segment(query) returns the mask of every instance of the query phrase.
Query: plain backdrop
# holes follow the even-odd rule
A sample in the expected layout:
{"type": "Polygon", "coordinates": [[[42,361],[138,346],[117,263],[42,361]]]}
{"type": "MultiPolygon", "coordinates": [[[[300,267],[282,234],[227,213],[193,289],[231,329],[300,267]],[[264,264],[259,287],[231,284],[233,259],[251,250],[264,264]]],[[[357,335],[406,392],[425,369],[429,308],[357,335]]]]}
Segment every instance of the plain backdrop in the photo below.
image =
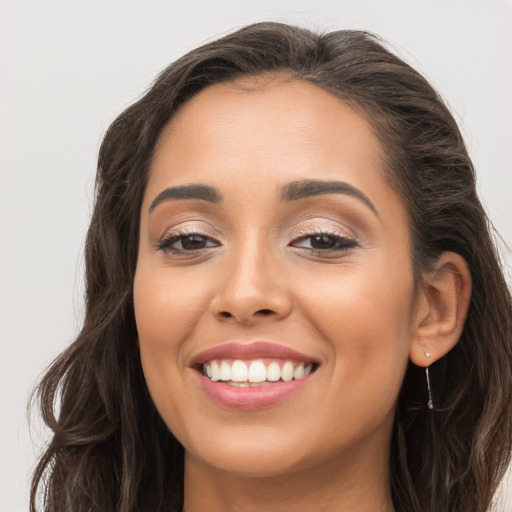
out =
{"type": "MultiPolygon", "coordinates": [[[[26,410],[30,391],[46,365],[75,338],[82,318],[83,264],[82,246],[91,210],[96,155],[103,132],[118,113],[143,92],[157,73],[173,60],[195,46],[250,22],[269,20],[289,22],[316,29],[362,28],[382,35],[401,56],[427,76],[445,98],[461,126],[478,173],[479,188],[490,217],[502,235],[501,253],[510,267],[510,252],[504,245],[512,246],[512,2],[508,0],[237,0],[197,1],[179,2],[159,0],[0,0],[0,415],[0,512],[27,511],[28,478],[47,435],[36,416],[32,417],[33,428],[29,431],[26,410]]],[[[512,498],[502,489],[502,504],[495,510],[512,512],[512,498]]]]}

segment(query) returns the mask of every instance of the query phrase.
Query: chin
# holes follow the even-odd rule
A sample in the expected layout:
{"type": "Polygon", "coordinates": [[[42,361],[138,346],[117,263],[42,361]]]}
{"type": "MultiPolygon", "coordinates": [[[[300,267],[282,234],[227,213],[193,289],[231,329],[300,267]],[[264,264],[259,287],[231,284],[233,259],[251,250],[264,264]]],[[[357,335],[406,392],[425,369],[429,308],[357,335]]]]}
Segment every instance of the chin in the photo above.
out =
{"type": "Polygon", "coordinates": [[[217,471],[246,478],[257,477],[257,478],[272,477],[279,475],[283,475],[299,471],[308,467],[307,461],[299,457],[295,454],[286,453],[282,450],[268,449],[264,450],[260,448],[256,449],[245,446],[238,446],[231,444],[222,447],[218,446],[213,450],[208,450],[200,454],[193,454],[187,451],[186,460],[190,463],[192,458],[195,463],[215,468],[217,471]]]}

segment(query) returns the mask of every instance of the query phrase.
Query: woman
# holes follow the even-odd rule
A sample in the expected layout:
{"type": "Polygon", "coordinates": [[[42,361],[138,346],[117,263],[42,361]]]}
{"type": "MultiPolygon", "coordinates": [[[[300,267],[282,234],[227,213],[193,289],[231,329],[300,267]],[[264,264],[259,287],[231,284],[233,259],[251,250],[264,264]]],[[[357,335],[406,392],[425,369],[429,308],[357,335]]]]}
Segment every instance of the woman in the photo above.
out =
{"type": "Polygon", "coordinates": [[[475,512],[487,510],[509,460],[511,445],[512,303],[490,238],[486,216],[476,195],[473,168],[456,123],[436,93],[422,77],[365,32],[341,31],[322,35],[280,24],[261,22],[191,52],[162,72],[146,95],[120,115],[107,132],[100,151],[95,208],[86,243],[87,301],[85,323],[77,340],[51,367],[39,388],[44,419],[55,433],[33,477],[31,510],[35,511],[39,485],[44,489],[44,511],[204,511],[315,510],[475,512]]]}

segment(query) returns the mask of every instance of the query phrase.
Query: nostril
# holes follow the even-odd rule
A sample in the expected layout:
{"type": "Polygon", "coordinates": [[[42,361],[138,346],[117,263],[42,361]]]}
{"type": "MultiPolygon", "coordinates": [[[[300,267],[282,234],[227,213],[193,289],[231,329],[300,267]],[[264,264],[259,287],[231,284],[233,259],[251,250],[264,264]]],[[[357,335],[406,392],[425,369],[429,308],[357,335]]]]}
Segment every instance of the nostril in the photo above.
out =
{"type": "Polygon", "coordinates": [[[264,316],[268,316],[273,314],[274,312],[270,309],[261,309],[256,312],[256,314],[259,314],[264,316]]]}
{"type": "Polygon", "coordinates": [[[221,316],[225,318],[231,318],[233,315],[230,313],[226,311],[224,311],[220,313],[220,317],[221,316]]]}

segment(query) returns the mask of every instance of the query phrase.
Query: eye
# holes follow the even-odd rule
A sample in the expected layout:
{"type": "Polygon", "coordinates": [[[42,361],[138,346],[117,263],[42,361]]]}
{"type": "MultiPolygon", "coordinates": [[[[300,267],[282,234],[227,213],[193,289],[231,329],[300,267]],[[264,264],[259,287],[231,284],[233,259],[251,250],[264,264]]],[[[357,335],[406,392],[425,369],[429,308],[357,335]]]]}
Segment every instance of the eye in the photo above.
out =
{"type": "Polygon", "coordinates": [[[330,252],[346,250],[357,246],[357,242],[355,240],[335,234],[325,233],[314,233],[303,235],[293,241],[290,245],[300,248],[316,252],[330,252]]]}
{"type": "Polygon", "coordinates": [[[190,253],[197,252],[201,250],[220,246],[219,242],[201,233],[176,232],[167,234],[159,243],[158,247],[161,251],[173,253],[190,253]]]}

